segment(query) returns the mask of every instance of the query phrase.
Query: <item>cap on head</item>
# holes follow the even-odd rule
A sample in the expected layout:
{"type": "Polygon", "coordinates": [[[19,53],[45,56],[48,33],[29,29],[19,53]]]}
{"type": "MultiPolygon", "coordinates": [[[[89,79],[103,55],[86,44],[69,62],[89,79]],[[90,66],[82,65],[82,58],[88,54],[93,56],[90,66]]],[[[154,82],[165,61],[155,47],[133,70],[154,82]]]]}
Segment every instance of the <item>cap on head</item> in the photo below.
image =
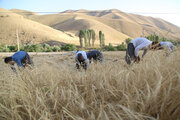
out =
{"type": "Polygon", "coordinates": [[[4,61],[7,65],[11,60],[12,62],[12,57],[6,57],[4,60],[4,61]]]}

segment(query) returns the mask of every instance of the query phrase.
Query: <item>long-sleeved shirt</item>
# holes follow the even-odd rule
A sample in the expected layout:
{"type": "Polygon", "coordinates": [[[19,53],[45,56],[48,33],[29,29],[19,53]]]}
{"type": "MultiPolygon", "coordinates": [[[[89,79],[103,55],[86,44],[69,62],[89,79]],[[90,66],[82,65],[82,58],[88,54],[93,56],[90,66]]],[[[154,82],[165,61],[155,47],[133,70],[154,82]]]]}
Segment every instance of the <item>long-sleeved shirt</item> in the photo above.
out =
{"type": "Polygon", "coordinates": [[[136,57],[138,57],[138,53],[140,49],[141,51],[143,48],[144,51],[143,56],[144,56],[149,48],[149,45],[152,44],[152,41],[149,40],[145,38],[136,38],[132,40],[131,43],[133,43],[133,44],[135,48],[135,49],[134,53],[136,57]]]}
{"type": "Polygon", "coordinates": [[[15,61],[19,67],[23,67],[22,66],[21,60],[25,58],[27,53],[24,51],[20,51],[16,52],[13,56],[11,56],[14,62],[15,61]]]}
{"type": "Polygon", "coordinates": [[[93,51],[88,51],[87,54],[88,59],[91,60],[92,58],[96,60],[99,59],[101,61],[103,61],[103,56],[101,52],[97,50],[91,50],[93,51]]]}
{"type": "Polygon", "coordinates": [[[80,65],[80,61],[78,59],[78,54],[81,53],[83,57],[84,61],[87,66],[89,65],[89,61],[87,57],[87,55],[85,51],[78,51],[75,56],[76,64],[80,65]]]}
{"type": "Polygon", "coordinates": [[[164,48],[166,48],[170,51],[172,51],[175,47],[171,42],[167,41],[164,41],[160,42],[160,45],[164,48]]]}

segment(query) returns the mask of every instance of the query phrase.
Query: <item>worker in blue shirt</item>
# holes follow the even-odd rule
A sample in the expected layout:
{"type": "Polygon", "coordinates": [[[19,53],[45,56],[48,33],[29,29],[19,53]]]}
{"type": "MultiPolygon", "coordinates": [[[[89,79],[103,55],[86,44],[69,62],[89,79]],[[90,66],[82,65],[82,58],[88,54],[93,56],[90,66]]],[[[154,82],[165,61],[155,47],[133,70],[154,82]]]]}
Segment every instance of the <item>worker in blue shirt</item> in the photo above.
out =
{"type": "MultiPolygon", "coordinates": [[[[15,63],[17,63],[18,67],[22,68],[23,66],[25,68],[28,64],[31,65],[33,65],[33,62],[28,53],[24,51],[19,51],[17,52],[13,55],[9,57],[6,57],[4,60],[4,61],[6,64],[10,64],[10,65],[14,66],[15,63]]],[[[12,70],[16,72],[16,69],[13,67],[11,67],[12,70]]]]}

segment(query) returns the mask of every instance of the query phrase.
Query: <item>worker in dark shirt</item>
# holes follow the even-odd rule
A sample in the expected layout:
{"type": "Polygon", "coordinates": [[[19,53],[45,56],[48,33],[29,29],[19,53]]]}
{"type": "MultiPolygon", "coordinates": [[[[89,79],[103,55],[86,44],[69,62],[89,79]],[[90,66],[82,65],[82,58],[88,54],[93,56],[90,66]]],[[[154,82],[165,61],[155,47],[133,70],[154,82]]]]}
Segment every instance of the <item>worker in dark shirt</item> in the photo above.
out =
{"type": "Polygon", "coordinates": [[[4,61],[6,64],[10,64],[11,65],[11,69],[16,72],[16,69],[14,68],[14,64],[17,63],[18,67],[21,68],[23,67],[24,69],[28,64],[33,66],[33,62],[31,58],[30,57],[27,52],[23,51],[19,51],[17,52],[13,55],[9,57],[6,57],[4,60],[4,61]]]}
{"type": "Polygon", "coordinates": [[[98,62],[103,62],[103,55],[100,51],[96,50],[91,50],[93,51],[88,51],[87,53],[87,57],[89,60],[91,64],[91,61],[93,58],[94,62],[100,61],[98,62]]]}

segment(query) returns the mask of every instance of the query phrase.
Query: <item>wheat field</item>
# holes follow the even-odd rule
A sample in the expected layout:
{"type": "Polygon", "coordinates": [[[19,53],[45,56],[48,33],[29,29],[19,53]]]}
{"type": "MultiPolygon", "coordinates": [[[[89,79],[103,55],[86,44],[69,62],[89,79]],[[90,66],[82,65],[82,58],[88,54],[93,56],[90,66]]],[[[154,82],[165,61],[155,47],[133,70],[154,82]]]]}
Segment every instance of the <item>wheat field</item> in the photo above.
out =
{"type": "Polygon", "coordinates": [[[8,66],[3,63],[2,57],[1,56],[0,69],[0,120],[77,120],[180,120],[180,50],[178,50],[168,55],[163,51],[152,51],[148,52],[144,59],[139,64],[135,64],[128,66],[124,61],[125,52],[103,52],[104,56],[104,64],[91,64],[86,72],[82,70],[80,71],[75,69],[74,55],[71,54],[67,55],[51,55],[41,56],[34,55],[33,58],[35,65],[34,69],[26,69],[17,75],[12,72],[8,66]]]}

